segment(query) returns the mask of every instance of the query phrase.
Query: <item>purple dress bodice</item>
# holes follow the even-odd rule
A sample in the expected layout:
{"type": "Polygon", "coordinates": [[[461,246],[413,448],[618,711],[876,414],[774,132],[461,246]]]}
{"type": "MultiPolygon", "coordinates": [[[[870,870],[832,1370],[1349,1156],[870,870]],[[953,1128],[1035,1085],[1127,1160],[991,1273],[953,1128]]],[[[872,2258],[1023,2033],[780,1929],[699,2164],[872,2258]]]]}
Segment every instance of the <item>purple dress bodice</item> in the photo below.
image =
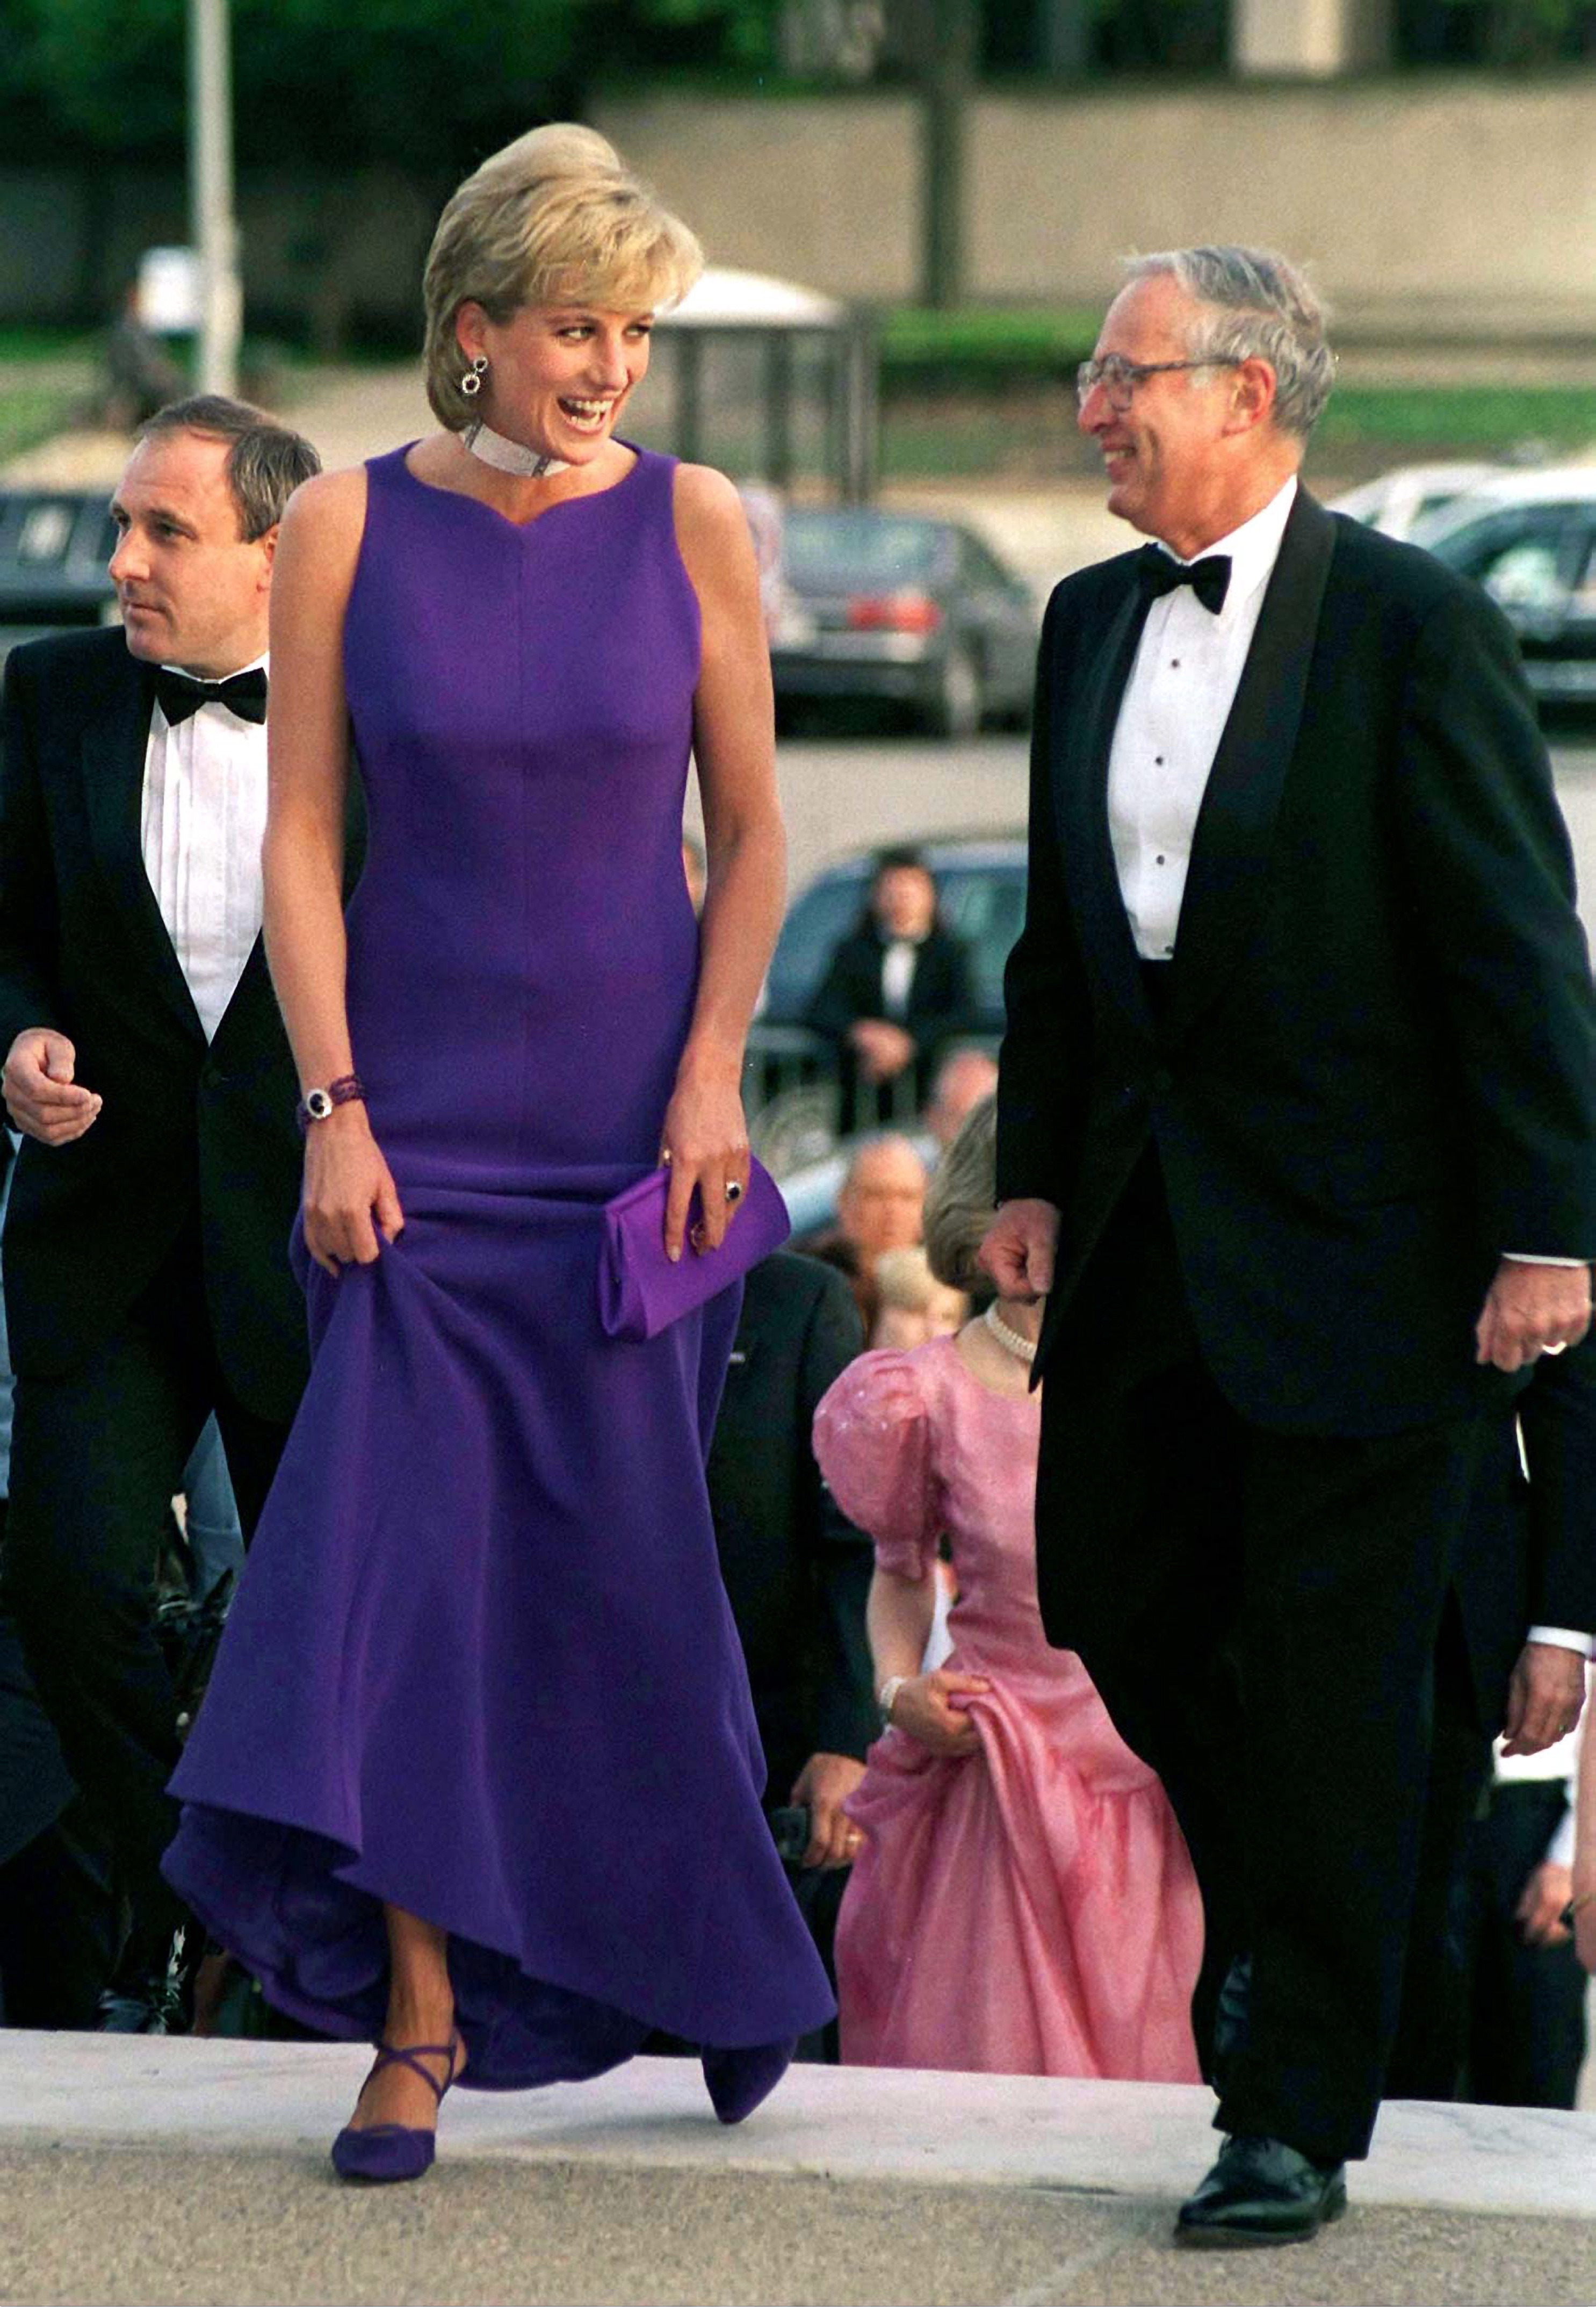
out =
{"type": "Polygon", "coordinates": [[[353,1046],[383,1147],[397,1174],[503,1177],[567,1164],[652,1164],[694,995],[698,937],[681,864],[681,832],[699,646],[699,605],[676,545],[671,507],[673,459],[643,452],[626,479],[605,492],[564,501],[520,527],[482,502],[420,483],[399,450],[371,464],[366,533],[346,622],[346,681],[354,742],[369,810],[369,857],[348,914],[348,1003],[353,1046]],[[562,1050],[558,1100],[539,1093],[552,1044],[562,1050]]]}

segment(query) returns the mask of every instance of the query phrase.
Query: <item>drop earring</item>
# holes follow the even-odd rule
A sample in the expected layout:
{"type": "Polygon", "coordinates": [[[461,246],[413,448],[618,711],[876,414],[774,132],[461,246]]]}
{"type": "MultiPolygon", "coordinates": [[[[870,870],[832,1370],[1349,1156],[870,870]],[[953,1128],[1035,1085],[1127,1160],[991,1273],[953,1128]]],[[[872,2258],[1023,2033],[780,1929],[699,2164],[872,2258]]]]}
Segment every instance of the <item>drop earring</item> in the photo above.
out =
{"type": "Polygon", "coordinates": [[[487,372],[489,364],[485,356],[478,355],[472,361],[468,369],[460,381],[460,390],[467,398],[474,398],[480,393],[484,378],[487,372]]]}

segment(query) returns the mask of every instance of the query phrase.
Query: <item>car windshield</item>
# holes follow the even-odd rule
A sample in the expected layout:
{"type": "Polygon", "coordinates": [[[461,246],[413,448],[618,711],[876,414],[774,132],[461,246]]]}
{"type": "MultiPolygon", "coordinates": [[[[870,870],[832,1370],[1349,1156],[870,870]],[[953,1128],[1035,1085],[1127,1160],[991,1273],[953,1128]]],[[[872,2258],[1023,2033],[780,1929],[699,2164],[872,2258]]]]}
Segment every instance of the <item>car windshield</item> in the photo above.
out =
{"type": "Polygon", "coordinates": [[[938,525],[920,519],[854,511],[794,513],[788,516],[784,531],[784,570],[789,582],[799,588],[813,588],[835,583],[858,588],[887,588],[926,583],[940,574],[944,560],[944,532],[938,525]]]}

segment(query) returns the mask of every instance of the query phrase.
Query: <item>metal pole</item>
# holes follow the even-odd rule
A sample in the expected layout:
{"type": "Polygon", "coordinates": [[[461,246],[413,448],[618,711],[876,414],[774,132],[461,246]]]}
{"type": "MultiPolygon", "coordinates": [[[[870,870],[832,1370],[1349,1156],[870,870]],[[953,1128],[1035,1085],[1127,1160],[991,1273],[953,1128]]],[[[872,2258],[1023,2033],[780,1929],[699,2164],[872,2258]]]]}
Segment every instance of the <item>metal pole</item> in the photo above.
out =
{"type": "Polygon", "coordinates": [[[188,0],[191,236],[199,262],[201,303],[196,384],[202,392],[236,394],[243,318],[234,194],[229,0],[188,0]]]}
{"type": "Polygon", "coordinates": [[[975,0],[929,0],[930,46],[922,68],[922,302],[934,308],[950,308],[962,302],[965,286],[965,123],[979,48],[979,27],[975,0]]]}

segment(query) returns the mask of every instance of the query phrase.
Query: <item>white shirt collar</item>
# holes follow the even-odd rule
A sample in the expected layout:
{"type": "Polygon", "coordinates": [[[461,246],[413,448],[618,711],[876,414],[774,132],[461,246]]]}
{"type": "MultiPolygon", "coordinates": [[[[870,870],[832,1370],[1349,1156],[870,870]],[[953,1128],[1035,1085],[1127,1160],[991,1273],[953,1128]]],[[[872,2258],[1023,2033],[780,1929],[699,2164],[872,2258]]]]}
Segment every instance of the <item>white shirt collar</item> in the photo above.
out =
{"type": "MultiPolygon", "coordinates": [[[[1261,510],[1228,535],[1214,541],[1196,559],[1227,554],[1231,562],[1231,573],[1222,615],[1228,619],[1236,609],[1260,590],[1273,570],[1298,488],[1298,478],[1294,473],[1261,510]]],[[[1192,565],[1171,553],[1184,566],[1192,565]]]]}
{"type": "MultiPolygon", "coordinates": [[[[227,674],[221,676],[203,676],[210,680],[232,679],[238,673],[256,669],[269,670],[269,649],[245,664],[235,668],[227,674]]],[[[183,674],[186,677],[198,678],[189,674],[188,669],[174,664],[169,665],[163,663],[159,669],[183,674]]]]}

